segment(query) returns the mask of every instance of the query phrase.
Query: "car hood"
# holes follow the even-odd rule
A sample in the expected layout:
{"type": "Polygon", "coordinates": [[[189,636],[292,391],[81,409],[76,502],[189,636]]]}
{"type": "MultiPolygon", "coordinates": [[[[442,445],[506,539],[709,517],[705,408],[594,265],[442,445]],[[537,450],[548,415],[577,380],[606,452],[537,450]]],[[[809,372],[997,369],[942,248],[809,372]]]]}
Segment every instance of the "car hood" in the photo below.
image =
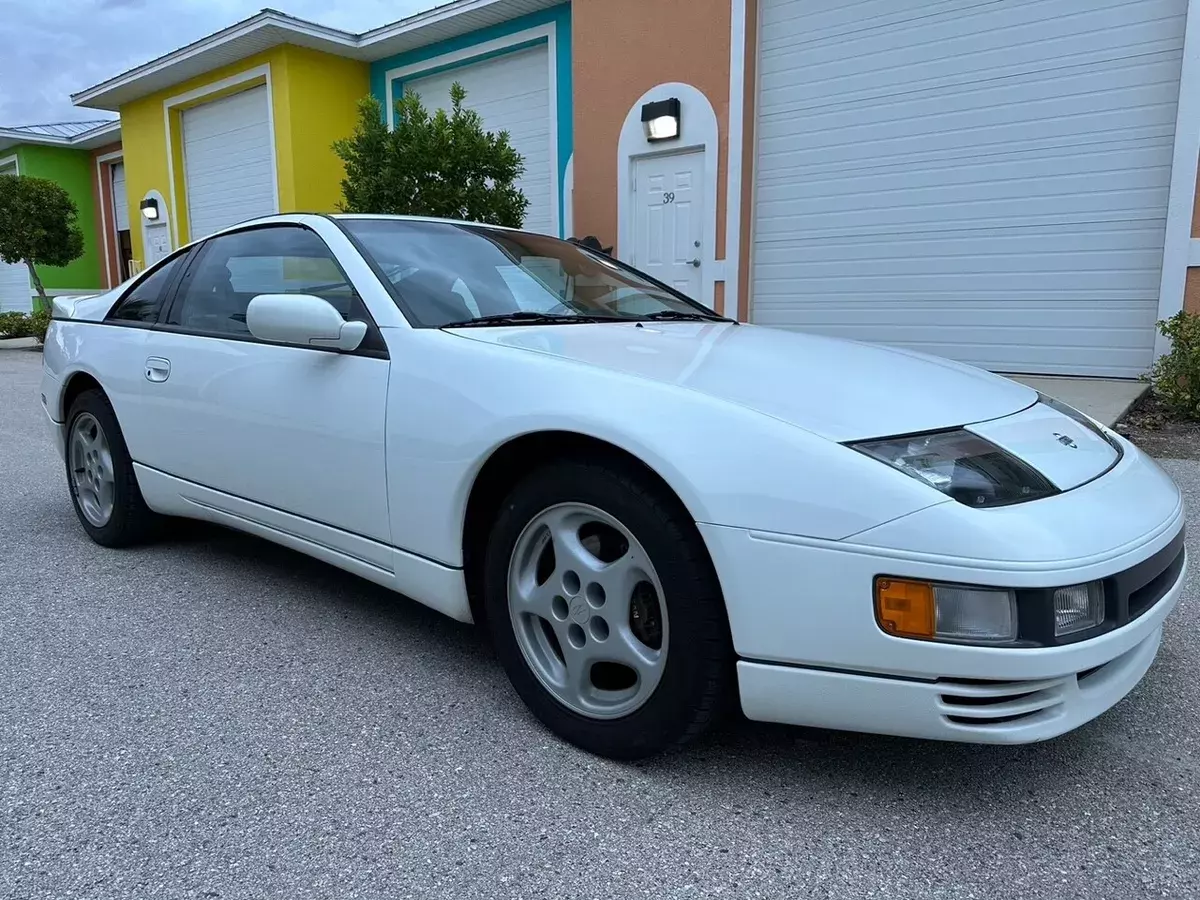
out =
{"type": "Polygon", "coordinates": [[[1010,415],[1034,404],[1038,396],[1033,389],[973,367],[919,353],[777,329],[722,322],[679,322],[671,323],[568,324],[454,329],[452,333],[472,340],[560,357],[693,390],[754,410],[838,442],[962,426],[1010,415]]]}

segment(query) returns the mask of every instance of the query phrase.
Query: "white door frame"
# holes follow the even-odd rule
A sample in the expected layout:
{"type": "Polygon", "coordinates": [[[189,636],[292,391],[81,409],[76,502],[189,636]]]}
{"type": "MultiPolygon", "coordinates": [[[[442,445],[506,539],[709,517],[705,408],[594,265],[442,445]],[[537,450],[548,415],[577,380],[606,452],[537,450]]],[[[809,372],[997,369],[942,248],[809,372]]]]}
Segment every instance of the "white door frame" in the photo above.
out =
{"type": "MultiPolygon", "coordinates": [[[[265,83],[267,91],[267,105],[269,146],[274,207],[276,213],[280,212],[278,162],[273,99],[273,87],[270,62],[246,70],[203,86],[163,100],[163,113],[167,155],[168,183],[167,188],[170,199],[170,233],[173,240],[172,249],[181,246],[177,214],[176,179],[174,168],[174,159],[172,129],[172,110],[181,107],[185,110],[202,104],[204,98],[219,93],[223,95],[212,99],[224,99],[236,92],[233,88],[240,86],[239,90],[248,90],[265,83]]],[[[184,167],[183,188],[186,195],[186,155],[183,150],[182,120],[179,134],[181,154],[184,167]]],[[[190,215],[188,225],[191,232],[190,215]]]]}
{"type": "Polygon", "coordinates": [[[628,111],[620,133],[617,155],[617,211],[618,229],[616,251],[618,258],[628,262],[632,254],[636,208],[633,192],[634,167],[637,160],[652,156],[667,156],[699,151],[703,154],[701,186],[705,208],[701,224],[700,271],[700,301],[710,308],[715,306],[715,281],[725,281],[725,260],[716,260],[717,184],[719,129],[715,113],[706,96],[692,85],[673,82],[659,85],[644,93],[628,111]],[[679,98],[681,109],[680,138],[665,145],[647,141],[641,119],[641,108],[645,103],[670,98],[679,98]]]}
{"type": "Polygon", "coordinates": [[[105,270],[110,288],[114,287],[119,283],[113,271],[109,250],[109,234],[111,230],[116,251],[119,255],[120,247],[115,205],[118,200],[112,190],[112,168],[118,160],[123,161],[123,150],[98,155],[95,160],[97,185],[99,196],[102,227],[101,231],[105,270]],[[104,164],[108,165],[110,179],[107,192],[103,188],[102,172],[104,164]],[[113,208],[108,210],[106,204],[106,194],[112,198],[113,208]]]}

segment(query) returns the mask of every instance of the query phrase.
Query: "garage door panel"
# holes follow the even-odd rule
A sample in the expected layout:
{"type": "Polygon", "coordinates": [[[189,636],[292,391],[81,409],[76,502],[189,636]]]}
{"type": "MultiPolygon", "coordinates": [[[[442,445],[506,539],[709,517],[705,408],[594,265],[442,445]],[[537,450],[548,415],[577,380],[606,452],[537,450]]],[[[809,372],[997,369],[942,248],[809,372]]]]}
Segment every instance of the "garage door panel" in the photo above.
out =
{"type": "MultiPolygon", "coordinates": [[[[1030,340],[1031,344],[1049,345],[1061,339],[1053,332],[1063,330],[1084,332],[1091,327],[1115,330],[1140,329],[1146,324],[1145,308],[1135,299],[1109,299],[1096,303],[1097,313],[1091,322],[1080,324],[1077,308],[1070,298],[1014,299],[1009,293],[983,292],[968,305],[948,299],[925,299],[925,295],[909,296],[889,291],[872,297],[815,302],[810,306],[810,319],[835,327],[851,327],[838,318],[846,303],[854,303],[858,311],[895,330],[898,336],[913,338],[923,326],[913,325],[913,311],[934,315],[947,326],[974,329],[985,327],[992,329],[1020,328],[1012,325],[1014,316],[1037,314],[1043,317],[1044,327],[1030,340]]],[[[766,312],[773,308],[779,324],[789,325],[786,307],[768,305],[766,312]]],[[[1090,293],[1078,292],[1078,296],[1091,298],[1090,293]]]]}
{"type": "MultiPolygon", "coordinates": [[[[1105,47],[1112,48],[1161,43],[1175,50],[1182,47],[1181,11],[1175,0],[1140,0],[1136,21],[1130,21],[1128,0],[1094,0],[1090,3],[1068,2],[1059,6],[1044,0],[980,3],[972,7],[959,3],[916,3],[901,11],[886,3],[889,13],[873,15],[860,4],[844,5],[858,20],[842,29],[813,27],[808,16],[795,17],[779,24],[764,16],[762,55],[765,72],[774,64],[790,66],[788,51],[805,53],[804,68],[818,85],[845,72],[864,78],[864,72],[898,75],[906,85],[953,64],[952,77],[970,80],[973,74],[994,77],[989,70],[1023,63],[1046,67],[1067,55],[1105,47]],[[866,65],[854,69],[852,59],[857,56],[870,57],[866,65]]],[[[799,5],[818,8],[824,4],[808,2],[799,5]]]]}
{"type": "MultiPolygon", "coordinates": [[[[873,141],[900,141],[937,136],[941,147],[973,146],[990,141],[1025,140],[1049,135],[1075,135],[1174,124],[1174,99],[1164,99],[1163,86],[1178,80],[1180,64],[1178,54],[1174,59],[1077,78],[1050,80],[950,94],[910,97],[903,100],[823,106],[817,109],[764,109],[760,127],[760,146],[764,152],[793,149],[797,144],[805,148],[842,147],[868,137],[873,141]],[[794,118],[803,113],[807,125],[802,136],[794,135],[794,118]],[[1104,88],[1096,87],[1102,77],[1104,88]]],[[[894,148],[877,148],[881,156],[894,148]]]]}
{"type": "Polygon", "coordinates": [[[1086,191],[1094,186],[1093,179],[1128,172],[1131,186],[1154,189],[1160,188],[1165,174],[1168,183],[1172,149],[1157,142],[1140,146],[1090,150],[1084,153],[966,159],[953,163],[818,173],[801,171],[791,167],[783,171],[791,173],[763,186],[772,200],[787,201],[860,195],[881,201],[885,198],[902,199],[906,193],[934,197],[992,193],[996,187],[1007,184],[1036,195],[1086,191]]]}
{"type": "Polygon", "coordinates": [[[751,299],[754,321],[908,346],[1006,370],[1138,375],[1151,358],[1172,154],[1186,0],[1026,0],[1022,2],[763,0],[751,299]]]}
{"type": "Polygon", "coordinates": [[[552,230],[554,197],[551,147],[549,75],[549,53],[545,44],[476,63],[403,82],[403,89],[419,94],[425,106],[431,110],[450,107],[450,88],[456,80],[467,90],[466,107],[478,112],[487,131],[508,131],[511,145],[524,157],[525,173],[516,184],[530,201],[524,225],[531,230],[547,232],[552,230]]]}
{"type": "Polygon", "coordinates": [[[1059,195],[1039,198],[1034,196],[944,203],[902,204],[881,208],[842,209],[830,198],[813,203],[813,212],[798,213],[794,202],[762,203],[757,237],[762,240],[816,237],[827,235],[851,233],[886,235],[935,230],[933,226],[949,231],[980,227],[1028,227],[1076,222],[1135,220],[1160,222],[1165,230],[1165,214],[1144,204],[1166,208],[1167,187],[1156,189],[1096,191],[1084,196],[1059,195]]]}
{"type": "Polygon", "coordinates": [[[1110,258],[1111,254],[1127,252],[1158,253],[1161,242],[1160,228],[1154,222],[1140,225],[1123,222],[1040,229],[985,229],[955,232],[949,235],[923,234],[892,235],[883,241],[874,236],[824,237],[805,242],[764,242],[756,251],[756,263],[765,267],[804,263],[805,267],[822,262],[849,262],[857,266],[867,262],[962,257],[984,260],[992,257],[1019,260],[1070,254],[1091,255],[1110,258]]]}
{"type": "Polygon", "coordinates": [[[271,137],[267,88],[260,86],[186,110],[182,113],[182,135],[188,217],[191,237],[198,238],[243,221],[276,212],[274,164],[271,137]]]}

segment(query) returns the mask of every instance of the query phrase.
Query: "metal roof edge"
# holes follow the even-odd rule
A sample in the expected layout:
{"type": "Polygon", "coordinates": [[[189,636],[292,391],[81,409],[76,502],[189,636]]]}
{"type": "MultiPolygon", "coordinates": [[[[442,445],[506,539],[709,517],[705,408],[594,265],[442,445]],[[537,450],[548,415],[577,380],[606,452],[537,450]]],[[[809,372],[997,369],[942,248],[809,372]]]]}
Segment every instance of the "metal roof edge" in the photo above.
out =
{"type": "MultiPolygon", "coordinates": [[[[142,79],[161,73],[177,65],[267,28],[278,28],[286,36],[291,35],[330,45],[326,51],[364,61],[373,61],[372,49],[391,39],[491,7],[504,5],[512,0],[452,0],[389,24],[358,34],[325,26],[266,7],[254,15],[81,91],[71,94],[71,102],[79,107],[116,110],[116,105],[104,105],[106,96],[122,88],[130,87],[142,79]]],[[[277,44],[288,43],[286,39],[280,39],[277,44]]],[[[546,5],[554,5],[555,0],[549,0],[546,5]]]]}

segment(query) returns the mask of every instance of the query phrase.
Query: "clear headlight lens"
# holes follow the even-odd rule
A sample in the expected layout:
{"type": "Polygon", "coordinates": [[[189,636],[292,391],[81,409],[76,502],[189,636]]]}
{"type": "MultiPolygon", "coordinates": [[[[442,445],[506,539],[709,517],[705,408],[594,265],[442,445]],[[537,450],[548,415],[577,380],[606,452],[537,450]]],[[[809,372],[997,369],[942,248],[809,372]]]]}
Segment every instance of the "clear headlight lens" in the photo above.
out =
{"type": "Polygon", "coordinates": [[[973,433],[961,429],[906,437],[866,441],[849,446],[931,486],[966,505],[980,508],[1028,501],[1055,494],[1057,490],[1051,482],[1027,464],[973,433]]]}
{"type": "Polygon", "coordinates": [[[1105,601],[1103,584],[1100,580],[1087,583],[1056,589],[1053,596],[1055,624],[1055,636],[1060,637],[1095,627],[1103,623],[1105,616],[1105,601]]]}
{"type": "Polygon", "coordinates": [[[890,578],[878,578],[875,587],[877,620],[885,632],[898,636],[989,644],[1013,642],[1019,633],[1015,592],[1008,590],[890,578]]]}

